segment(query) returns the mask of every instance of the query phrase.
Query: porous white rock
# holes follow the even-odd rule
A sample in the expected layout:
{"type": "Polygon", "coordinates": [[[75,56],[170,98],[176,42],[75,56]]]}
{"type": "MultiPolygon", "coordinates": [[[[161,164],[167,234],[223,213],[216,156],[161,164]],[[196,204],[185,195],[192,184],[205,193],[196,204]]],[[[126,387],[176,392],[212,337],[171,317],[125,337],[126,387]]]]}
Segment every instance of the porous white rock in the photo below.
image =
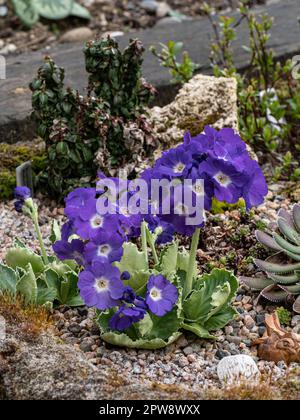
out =
{"type": "Polygon", "coordinates": [[[232,384],[238,382],[247,380],[248,381],[254,382],[258,380],[260,376],[259,370],[253,358],[247,355],[239,354],[241,355],[228,356],[223,358],[219,363],[217,367],[217,372],[219,380],[223,383],[228,384],[232,384]]]}

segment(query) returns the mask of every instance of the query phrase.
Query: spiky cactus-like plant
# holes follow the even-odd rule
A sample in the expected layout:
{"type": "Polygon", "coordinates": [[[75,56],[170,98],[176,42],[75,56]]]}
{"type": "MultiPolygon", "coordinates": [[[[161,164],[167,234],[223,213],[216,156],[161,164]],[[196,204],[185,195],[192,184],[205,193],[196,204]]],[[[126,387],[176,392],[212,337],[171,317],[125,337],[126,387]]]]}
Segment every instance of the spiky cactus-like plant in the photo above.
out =
{"type": "Polygon", "coordinates": [[[277,303],[285,300],[291,296],[296,297],[293,307],[295,312],[300,313],[300,205],[295,203],[291,212],[281,209],[278,213],[277,224],[277,228],[272,232],[267,233],[262,231],[256,231],[256,238],[261,244],[270,249],[276,251],[276,253],[264,261],[259,259],[253,259],[256,266],[267,274],[265,277],[241,277],[242,282],[249,286],[250,288],[261,291],[262,296],[271,301],[277,303]]]}

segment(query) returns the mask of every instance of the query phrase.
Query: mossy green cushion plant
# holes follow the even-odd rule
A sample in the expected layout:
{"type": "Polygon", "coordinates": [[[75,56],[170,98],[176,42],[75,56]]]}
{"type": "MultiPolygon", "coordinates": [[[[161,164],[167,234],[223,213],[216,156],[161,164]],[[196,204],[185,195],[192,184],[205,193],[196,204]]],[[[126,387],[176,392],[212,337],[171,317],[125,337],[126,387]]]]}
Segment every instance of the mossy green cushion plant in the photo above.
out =
{"type": "Polygon", "coordinates": [[[45,169],[46,161],[46,157],[44,144],[40,141],[34,140],[27,143],[18,143],[14,144],[0,143],[0,199],[4,200],[13,198],[13,193],[16,182],[16,168],[23,163],[27,161],[31,161],[33,174],[36,175],[45,169]]]}

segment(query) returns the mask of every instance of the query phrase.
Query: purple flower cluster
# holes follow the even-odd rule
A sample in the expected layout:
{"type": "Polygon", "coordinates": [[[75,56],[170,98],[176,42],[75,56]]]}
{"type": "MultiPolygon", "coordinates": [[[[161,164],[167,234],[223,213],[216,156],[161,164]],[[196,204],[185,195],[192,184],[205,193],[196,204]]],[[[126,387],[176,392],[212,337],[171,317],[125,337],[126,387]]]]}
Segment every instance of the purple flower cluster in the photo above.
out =
{"type": "MultiPolygon", "coordinates": [[[[82,298],[88,306],[94,306],[101,310],[117,308],[109,323],[110,328],[122,331],[142,319],[148,311],[158,316],[163,316],[173,308],[178,298],[177,288],[161,275],[149,276],[145,297],[138,296],[126,285],[131,275],[126,271],[121,273],[114,263],[122,259],[124,242],[140,235],[142,220],[146,221],[150,230],[156,233],[156,243],[161,244],[171,242],[175,233],[191,236],[197,227],[203,226],[203,221],[193,225],[186,224],[186,218],[192,216],[199,196],[203,199],[203,210],[210,210],[213,198],[230,203],[235,203],[242,197],[245,201],[247,209],[260,204],[267,193],[266,182],[257,162],[250,157],[245,144],[231,128],[225,128],[219,131],[206,126],[204,133],[192,138],[187,132],[182,144],[166,152],[155,163],[153,167],[144,171],[140,177],[150,186],[151,181],[172,181],[174,185],[167,196],[163,194],[157,206],[151,194],[153,188],[148,188],[146,197],[141,199],[147,210],[138,214],[129,206],[123,206],[124,198],[127,205],[132,198],[136,198],[137,189],[127,189],[128,181],[121,187],[117,178],[106,178],[101,172],[97,188],[77,188],[66,197],[65,213],[69,221],[62,227],[62,238],[53,245],[54,251],[61,260],[73,259],[84,269],[80,272],[78,285],[82,298]],[[192,204],[191,208],[184,203],[181,186],[188,179],[192,204]],[[97,201],[100,195],[114,211],[101,214],[97,201]],[[110,198],[118,184],[118,194],[114,202],[110,198]],[[170,212],[163,212],[164,204],[168,200],[170,212]],[[200,186],[198,180],[204,180],[200,186]]],[[[29,192],[22,189],[17,191],[16,197],[21,204],[27,196],[29,192]]]]}
{"type": "Polygon", "coordinates": [[[122,331],[128,328],[134,323],[144,318],[145,314],[149,311],[158,316],[162,316],[172,309],[178,298],[177,288],[162,276],[158,276],[159,280],[155,290],[150,287],[155,280],[155,276],[150,276],[148,284],[148,290],[146,298],[136,295],[131,287],[127,286],[123,283],[130,279],[130,274],[126,271],[120,273],[119,269],[112,264],[116,261],[120,261],[123,253],[123,243],[133,236],[139,235],[142,218],[140,215],[131,215],[118,210],[115,214],[108,214],[102,215],[98,213],[96,204],[99,190],[91,188],[78,188],[69,194],[65,200],[66,205],[65,212],[69,220],[62,226],[61,239],[52,246],[60,260],[74,260],[85,269],[80,272],[78,285],[81,296],[87,306],[94,307],[103,310],[118,308],[110,320],[109,325],[111,329],[122,331]]]}

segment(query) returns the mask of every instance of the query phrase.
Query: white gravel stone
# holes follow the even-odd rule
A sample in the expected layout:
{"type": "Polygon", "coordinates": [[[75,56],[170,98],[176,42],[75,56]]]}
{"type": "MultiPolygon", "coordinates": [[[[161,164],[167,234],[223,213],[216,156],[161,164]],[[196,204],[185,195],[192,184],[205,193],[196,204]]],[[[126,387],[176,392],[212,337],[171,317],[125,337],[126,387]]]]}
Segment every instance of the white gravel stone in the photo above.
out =
{"type": "Polygon", "coordinates": [[[217,372],[219,380],[223,383],[230,384],[237,382],[237,381],[248,380],[254,381],[259,379],[260,374],[257,366],[253,358],[247,355],[236,355],[224,357],[220,362],[217,367],[217,372]]]}

